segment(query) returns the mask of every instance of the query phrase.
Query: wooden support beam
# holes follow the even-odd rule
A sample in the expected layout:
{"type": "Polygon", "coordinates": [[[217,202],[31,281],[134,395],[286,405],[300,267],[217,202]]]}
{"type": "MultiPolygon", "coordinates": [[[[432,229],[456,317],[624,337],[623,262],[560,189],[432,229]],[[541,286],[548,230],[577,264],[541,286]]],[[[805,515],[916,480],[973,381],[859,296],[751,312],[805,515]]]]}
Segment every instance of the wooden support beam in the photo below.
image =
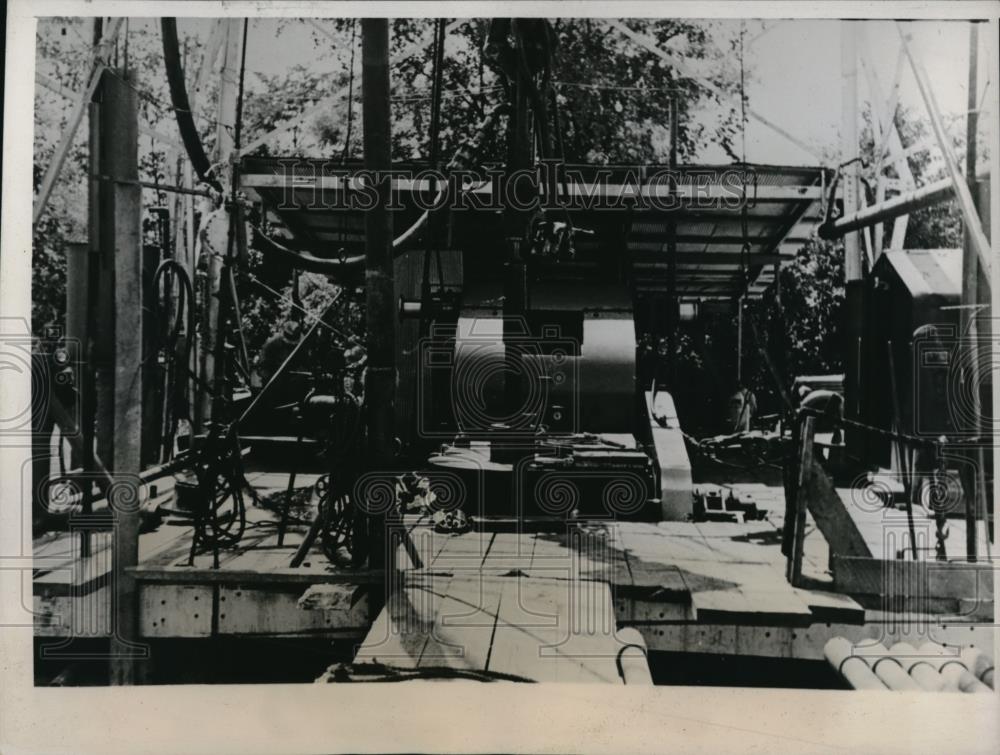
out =
{"type": "Polygon", "coordinates": [[[850,556],[870,557],[871,553],[864,539],[846,506],[837,494],[832,482],[814,455],[811,455],[802,477],[804,481],[802,493],[816,525],[829,544],[830,552],[850,556]]]}
{"type": "MultiPolygon", "coordinates": [[[[392,463],[394,455],[395,415],[395,306],[394,267],[392,250],[393,230],[392,217],[388,208],[390,198],[391,136],[390,103],[389,36],[388,20],[384,18],[367,18],[362,20],[362,67],[364,168],[375,176],[378,203],[365,216],[366,313],[367,359],[365,394],[368,407],[367,462],[376,470],[392,463]]],[[[383,568],[391,576],[395,568],[383,542],[384,528],[380,523],[372,554],[372,568],[383,568]]]]}
{"type": "Polygon", "coordinates": [[[789,581],[793,586],[805,586],[802,576],[802,565],[806,512],[811,514],[818,529],[827,541],[831,555],[870,558],[872,554],[851,515],[838,495],[831,481],[817,459],[814,448],[815,418],[806,416],[802,424],[799,439],[797,483],[794,489],[793,526],[784,531],[792,536],[792,543],[788,557],[787,573],[789,581]]]}
{"type": "MultiPolygon", "coordinates": [[[[106,403],[101,413],[111,418],[111,426],[102,428],[114,437],[104,439],[111,449],[110,461],[112,477],[137,475],[140,471],[142,397],[140,369],[142,362],[141,194],[138,184],[138,107],[136,91],[130,84],[128,72],[103,73],[98,92],[100,101],[99,142],[101,172],[110,178],[98,188],[101,280],[101,294],[110,310],[110,330],[99,333],[104,345],[101,382],[110,381],[110,391],[103,394],[106,403]]],[[[142,674],[135,662],[146,650],[139,644],[136,583],[129,570],[138,562],[139,490],[120,497],[114,507],[113,552],[113,578],[115,631],[111,649],[111,680],[113,684],[134,684],[142,674]]]]}

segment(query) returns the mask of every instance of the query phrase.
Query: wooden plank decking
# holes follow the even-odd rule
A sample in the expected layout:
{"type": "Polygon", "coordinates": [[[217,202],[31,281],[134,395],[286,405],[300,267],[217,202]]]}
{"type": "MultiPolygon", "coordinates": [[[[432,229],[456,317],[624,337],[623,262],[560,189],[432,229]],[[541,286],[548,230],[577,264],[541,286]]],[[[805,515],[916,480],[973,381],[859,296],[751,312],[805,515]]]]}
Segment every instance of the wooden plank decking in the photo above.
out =
{"type": "Polygon", "coordinates": [[[619,649],[626,644],[618,639],[609,586],[602,582],[483,576],[469,576],[415,575],[388,602],[357,652],[355,663],[377,663],[397,669],[447,668],[483,672],[539,682],[592,682],[621,683],[617,663],[619,649]]]}
{"type": "MultiPolygon", "coordinates": [[[[954,625],[942,630],[940,616],[914,621],[915,614],[866,609],[847,596],[832,592],[826,543],[815,529],[805,537],[804,570],[831,589],[791,588],[779,542],[784,505],[780,488],[746,485],[770,518],[747,523],[646,523],[602,522],[525,527],[523,531],[472,531],[459,535],[436,533],[425,518],[409,517],[404,522],[420,559],[417,565],[400,549],[398,566],[404,570],[410,601],[429,600],[407,627],[418,627],[419,651],[406,647],[407,663],[471,664],[478,668],[520,668],[513,646],[535,658],[553,633],[574,625],[566,611],[575,612],[581,642],[613,647],[616,628],[638,627],[651,649],[820,659],[827,636],[868,637],[905,629],[905,619],[924,628],[925,637],[942,641],[956,631],[967,644],[989,630],[953,616],[954,625]],[[560,626],[533,626],[539,644],[524,651],[527,634],[517,615],[506,611],[537,602],[531,613],[559,617],[560,626]],[[421,580],[431,580],[441,605],[421,580]],[[609,631],[585,628],[610,622],[609,631]],[[474,617],[460,622],[461,610],[474,617]]],[[[380,630],[369,611],[370,595],[351,591],[364,584],[384,589],[384,575],[336,568],[317,550],[296,570],[286,566],[302,529],[290,528],[284,548],[275,548],[275,527],[253,528],[238,549],[221,552],[220,569],[211,569],[211,555],[198,556],[194,568],[186,566],[191,529],[163,525],[140,537],[140,620],[146,637],[201,637],[213,634],[263,633],[278,636],[324,635],[362,639],[380,630]],[[340,596],[334,604],[301,600],[310,589],[325,586],[340,596]]],[[[34,619],[38,636],[101,636],[110,626],[109,552],[106,534],[94,535],[92,556],[79,559],[78,536],[44,536],[35,542],[34,619]]],[[[876,543],[896,542],[884,533],[897,524],[898,512],[873,512],[857,516],[860,530],[877,554],[876,543]]],[[[262,490],[283,488],[288,478],[280,474],[257,474],[252,481],[262,490]]],[[[267,519],[271,513],[249,506],[250,521],[267,519]]],[[[960,521],[952,520],[952,543],[961,542],[960,521]]],[[[532,663],[533,673],[547,674],[539,663],[532,663]]]]}

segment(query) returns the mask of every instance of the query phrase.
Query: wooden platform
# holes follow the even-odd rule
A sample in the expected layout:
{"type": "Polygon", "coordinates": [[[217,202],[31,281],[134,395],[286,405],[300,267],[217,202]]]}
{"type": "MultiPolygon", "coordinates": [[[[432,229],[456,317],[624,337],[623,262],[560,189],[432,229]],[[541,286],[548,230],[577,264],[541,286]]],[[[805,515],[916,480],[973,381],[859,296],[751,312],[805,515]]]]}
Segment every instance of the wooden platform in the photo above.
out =
{"type": "MultiPolygon", "coordinates": [[[[991,641],[992,604],[977,607],[989,622],[947,606],[931,612],[900,611],[894,604],[864,606],[832,589],[827,548],[818,531],[805,537],[804,570],[830,589],[800,589],[788,585],[780,542],[784,503],[781,489],[758,484],[743,486],[769,514],[767,520],[743,523],[535,523],[518,531],[512,523],[457,535],[436,533],[425,518],[407,517],[403,525],[416,548],[419,564],[399,548],[398,565],[405,574],[402,594],[409,605],[430,601],[412,617],[418,632],[402,656],[406,664],[461,663],[517,675],[525,665],[545,677],[581,674],[618,678],[603,661],[548,672],[540,662],[527,664],[523,657],[541,658],[555,638],[571,637],[568,648],[597,646],[600,659],[614,654],[617,629],[638,628],[650,650],[821,659],[824,643],[833,636],[884,641],[987,643],[991,641]],[[533,626],[530,633],[512,610],[519,606],[556,624],[533,626]],[[477,618],[471,628],[451,621],[459,608],[477,618]]],[[[400,634],[394,605],[381,614],[384,574],[335,567],[316,548],[301,568],[287,567],[303,528],[291,527],[284,548],[276,548],[272,513],[251,507],[248,513],[252,526],[238,549],[222,552],[220,569],[212,569],[210,555],[199,556],[193,568],[186,565],[191,529],[164,525],[140,537],[140,622],[146,637],[200,637],[253,634],[280,637],[311,636],[365,640],[360,658],[385,656],[384,645],[369,642],[381,632],[388,638],[400,634]]],[[[106,636],[110,630],[109,535],[94,535],[92,556],[79,559],[79,536],[63,534],[35,542],[34,619],[37,635],[57,637],[106,636]]],[[[874,512],[857,519],[871,545],[892,543],[899,512],[874,512]]],[[[252,474],[252,481],[263,493],[285,487],[285,474],[252,474]]],[[[964,542],[959,521],[952,520],[951,551],[964,542]]]]}
{"type": "MultiPolygon", "coordinates": [[[[193,638],[226,635],[361,637],[370,625],[367,594],[360,590],[355,598],[330,609],[310,610],[297,605],[305,590],[316,584],[341,584],[351,593],[372,581],[382,585],[383,575],[335,567],[317,547],[303,565],[294,569],[287,566],[304,533],[304,526],[290,526],[282,547],[277,547],[274,513],[247,503],[248,530],[237,548],[221,551],[219,569],[212,568],[212,554],[201,554],[188,566],[192,528],[165,523],[139,537],[139,565],[134,571],[139,581],[141,635],[152,638],[193,638]]],[[[107,637],[111,624],[111,567],[110,532],[91,534],[91,556],[83,558],[80,551],[81,535],[77,532],[46,536],[35,541],[33,596],[35,635],[51,637],[107,637]]],[[[248,479],[263,496],[287,486],[286,473],[249,473],[248,479]]],[[[164,504],[172,499],[170,479],[158,483],[159,497],[164,504]]],[[[299,486],[314,484],[316,475],[299,475],[299,486]]]]}

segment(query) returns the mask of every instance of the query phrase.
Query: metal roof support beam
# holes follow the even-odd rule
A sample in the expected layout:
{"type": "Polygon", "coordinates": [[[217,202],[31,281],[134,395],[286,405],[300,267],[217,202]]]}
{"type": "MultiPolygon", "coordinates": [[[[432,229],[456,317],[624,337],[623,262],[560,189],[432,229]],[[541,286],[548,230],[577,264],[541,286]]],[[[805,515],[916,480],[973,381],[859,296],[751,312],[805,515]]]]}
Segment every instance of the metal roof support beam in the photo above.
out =
{"type": "MultiPolygon", "coordinates": [[[[660,209],[655,202],[666,204],[672,200],[678,202],[685,213],[715,213],[728,210],[730,219],[738,220],[740,193],[737,183],[715,183],[699,186],[684,183],[673,188],[668,180],[638,185],[638,196],[649,203],[651,209],[660,209]]],[[[296,176],[272,173],[247,173],[240,176],[241,189],[279,189],[286,192],[290,203],[295,199],[293,192],[308,193],[308,202],[303,202],[301,207],[287,208],[299,210],[324,209],[312,192],[323,191],[335,192],[350,188],[361,188],[359,178],[336,175],[296,176]]],[[[637,184],[578,182],[573,180],[568,183],[569,192],[558,189],[558,197],[585,197],[589,201],[608,201],[636,197],[637,184]]],[[[748,191],[752,204],[818,200],[822,198],[821,186],[769,186],[761,185],[748,191]]],[[[392,192],[412,191],[417,192],[433,190],[431,179],[415,179],[400,177],[392,179],[392,192]]],[[[492,185],[487,181],[483,186],[468,190],[467,195],[486,198],[492,195],[492,185]]],[[[663,209],[663,213],[670,213],[671,209],[663,209]]]]}

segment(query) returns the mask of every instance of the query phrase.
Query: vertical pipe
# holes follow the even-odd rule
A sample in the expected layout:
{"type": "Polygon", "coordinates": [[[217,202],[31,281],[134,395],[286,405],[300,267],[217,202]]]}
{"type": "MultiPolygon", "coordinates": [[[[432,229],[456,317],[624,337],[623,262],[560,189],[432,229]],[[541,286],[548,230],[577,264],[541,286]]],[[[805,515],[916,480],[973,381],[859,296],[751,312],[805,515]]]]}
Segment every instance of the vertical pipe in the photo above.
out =
{"type": "MultiPolygon", "coordinates": [[[[964,230],[961,302],[964,306],[960,315],[967,318],[965,346],[970,352],[966,361],[967,370],[964,378],[968,387],[973,423],[967,430],[978,436],[981,426],[980,377],[979,373],[977,335],[979,315],[975,308],[980,302],[980,272],[975,244],[968,229],[964,230]]],[[[978,193],[976,174],[976,157],[978,121],[977,103],[978,33],[978,24],[972,21],[969,32],[968,107],[966,129],[966,182],[974,199],[978,193]]],[[[966,541],[967,558],[971,562],[976,562],[978,533],[977,512],[985,481],[982,467],[984,456],[982,449],[978,448],[971,452],[972,467],[968,479],[971,484],[965,495],[966,541]]]]}
{"type": "MultiPolygon", "coordinates": [[[[989,215],[990,239],[995,248],[1000,242],[1000,168],[1000,82],[989,87],[990,134],[989,148],[991,171],[989,190],[989,215]]],[[[1000,417],[1000,344],[995,336],[996,328],[993,324],[989,340],[991,352],[989,363],[991,367],[990,384],[992,388],[991,396],[992,418],[1000,417]]],[[[995,72],[1000,71],[1000,24],[994,21],[989,24],[990,71],[995,72]]],[[[993,490],[983,490],[987,501],[996,501],[996,470],[1000,468],[1000,444],[992,443],[993,490]]],[[[992,314],[1000,312],[1000,287],[992,275],[988,273],[984,276],[990,283],[989,294],[992,314]]],[[[987,525],[988,545],[996,531],[987,525]]],[[[993,503],[993,518],[996,514],[996,504],[993,503]]],[[[985,512],[989,520],[989,511],[985,512]]]]}
{"type": "MultiPolygon", "coordinates": [[[[676,285],[677,275],[677,266],[676,223],[674,214],[668,214],[667,260],[667,321],[668,369],[669,391],[676,391],[676,353],[678,318],[678,306],[676,285]]],[[[677,98],[673,95],[670,106],[670,128],[669,167],[671,177],[668,185],[672,194],[676,186],[678,117],[677,98]]]]}
{"type": "MultiPolygon", "coordinates": [[[[377,469],[393,462],[395,380],[395,327],[392,243],[392,218],[388,208],[391,186],[388,174],[391,164],[389,38],[388,20],[383,18],[362,19],[362,69],[364,169],[375,178],[375,187],[379,198],[376,206],[365,214],[367,366],[365,393],[368,423],[367,444],[368,466],[377,469]]],[[[386,556],[378,532],[372,552],[373,566],[382,566],[386,556]]]]}
{"type": "MultiPolygon", "coordinates": [[[[844,235],[844,262],[846,297],[846,332],[847,349],[845,389],[845,416],[850,419],[860,419],[862,399],[861,375],[862,371],[861,347],[862,325],[864,321],[863,300],[863,278],[859,237],[856,231],[844,235]]],[[[841,162],[852,160],[858,154],[857,101],[857,23],[849,21],[841,21],[841,51],[842,87],[841,162]]],[[[844,216],[850,215],[858,211],[858,162],[843,167],[841,181],[844,216]]],[[[867,439],[855,432],[848,432],[846,439],[848,446],[856,456],[867,456],[863,445],[867,439]]]]}

